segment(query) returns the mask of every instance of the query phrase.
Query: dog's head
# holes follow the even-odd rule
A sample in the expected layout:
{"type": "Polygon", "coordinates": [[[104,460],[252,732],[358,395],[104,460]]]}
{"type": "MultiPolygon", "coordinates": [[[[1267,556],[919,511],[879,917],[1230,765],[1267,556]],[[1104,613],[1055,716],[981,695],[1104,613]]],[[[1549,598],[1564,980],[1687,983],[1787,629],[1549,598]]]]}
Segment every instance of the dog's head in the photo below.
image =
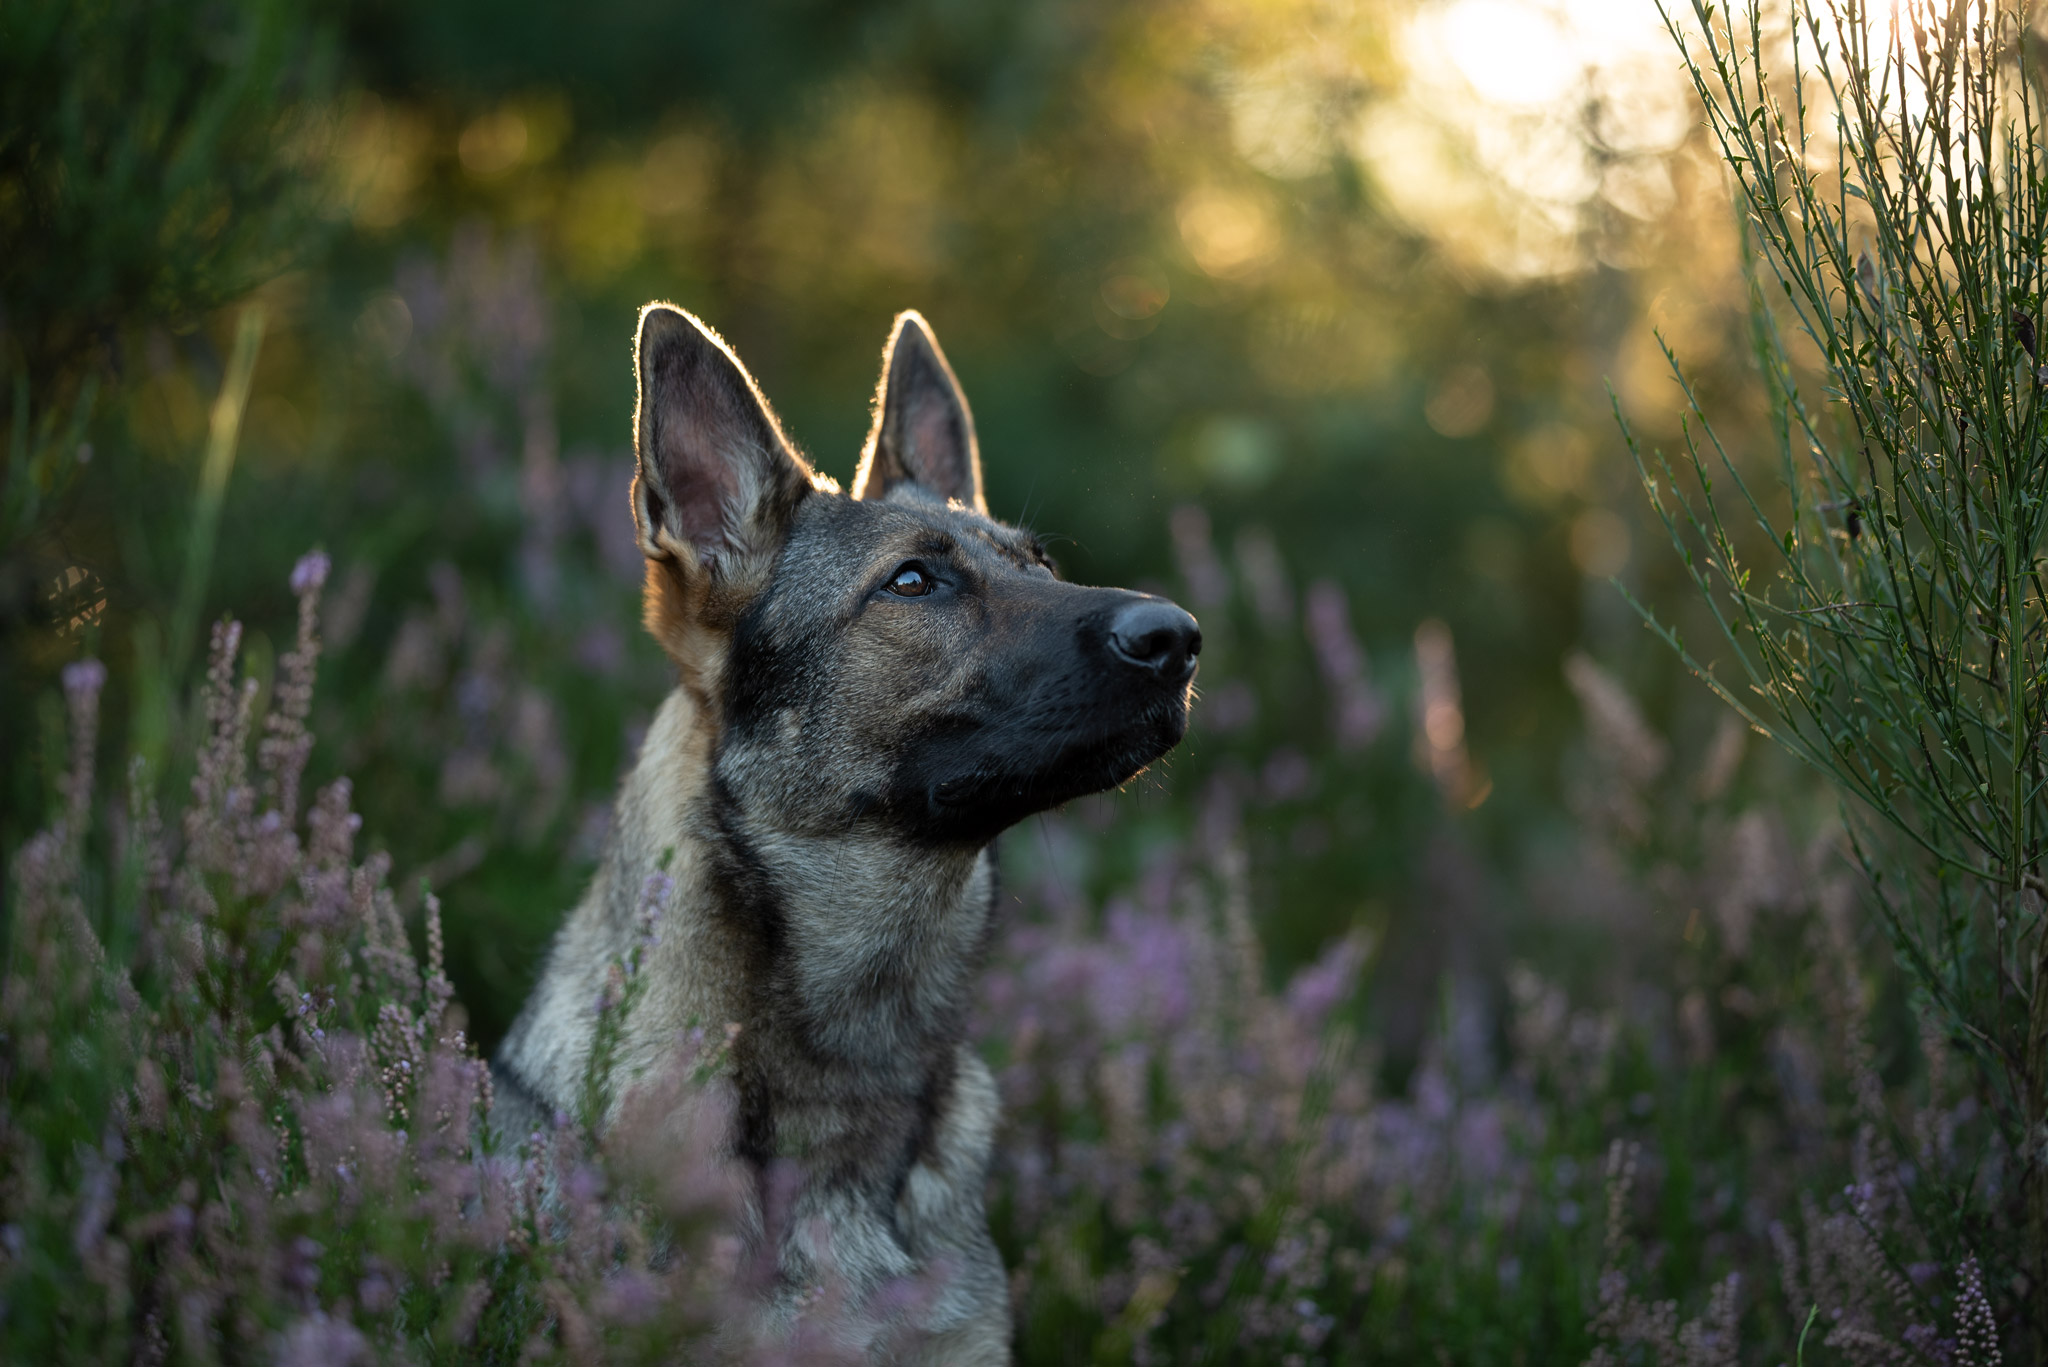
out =
{"type": "Polygon", "coordinates": [[[688,313],[657,303],[642,310],[637,347],[639,389],[633,510],[648,568],[646,619],[716,728],[716,778],[749,812],[784,831],[822,833],[875,823],[923,844],[981,844],[1024,816],[1126,781],[1177,743],[1185,729],[1200,634],[1194,618],[1164,598],[1062,582],[1035,537],[987,515],[971,412],[937,343],[917,313],[901,314],[887,344],[871,433],[850,495],[813,471],[794,450],[743,365],[716,335],[688,313]]]}

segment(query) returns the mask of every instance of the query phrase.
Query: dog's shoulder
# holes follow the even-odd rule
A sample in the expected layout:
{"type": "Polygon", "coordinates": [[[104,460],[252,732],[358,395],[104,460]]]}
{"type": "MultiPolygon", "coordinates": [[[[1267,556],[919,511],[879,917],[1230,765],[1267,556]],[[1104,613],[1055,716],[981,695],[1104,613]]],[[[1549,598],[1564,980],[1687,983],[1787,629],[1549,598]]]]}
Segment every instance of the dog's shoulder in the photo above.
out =
{"type": "Polygon", "coordinates": [[[643,936],[652,936],[640,951],[648,990],[628,1029],[627,1052],[655,1054],[694,1024],[718,1031],[730,1017],[728,977],[715,943],[703,934],[707,871],[700,806],[708,784],[710,740],[701,704],[684,688],[676,688],[656,712],[619,794],[599,867],[584,896],[557,933],[536,987],[497,1054],[499,1073],[544,1107],[561,1106],[576,1094],[591,1045],[594,1009],[613,964],[623,962],[643,936]]]}

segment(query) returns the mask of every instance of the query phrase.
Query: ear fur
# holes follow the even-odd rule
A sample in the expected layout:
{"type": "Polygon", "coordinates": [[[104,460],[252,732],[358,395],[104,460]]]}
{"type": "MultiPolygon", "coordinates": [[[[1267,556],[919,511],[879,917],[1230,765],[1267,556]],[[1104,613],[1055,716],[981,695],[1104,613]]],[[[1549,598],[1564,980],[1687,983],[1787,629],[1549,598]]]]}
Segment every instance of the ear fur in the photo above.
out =
{"type": "Polygon", "coordinates": [[[855,499],[882,499],[899,485],[911,484],[943,500],[954,500],[986,513],[977,443],[971,411],[948,362],[923,317],[913,310],[899,313],[885,348],[883,371],[876,398],[874,422],[851,493],[855,499]]]}
{"type": "Polygon", "coordinates": [[[799,502],[815,487],[815,475],[793,449],[751,377],[722,339],[699,319],[666,303],[651,303],[641,311],[636,348],[638,395],[635,422],[636,470],[631,499],[638,543],[649,561],[645,612],[650,630],[685,667],[686,676],[709,672],[715,637],[721,636],[773,563],[799,502]]]}

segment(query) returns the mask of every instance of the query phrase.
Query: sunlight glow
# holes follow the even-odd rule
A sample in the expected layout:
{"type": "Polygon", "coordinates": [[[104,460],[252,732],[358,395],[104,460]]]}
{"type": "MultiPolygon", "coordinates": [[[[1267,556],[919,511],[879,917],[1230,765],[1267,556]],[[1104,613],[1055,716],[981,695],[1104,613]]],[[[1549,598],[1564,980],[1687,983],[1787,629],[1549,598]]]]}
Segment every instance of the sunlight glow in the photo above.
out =
{"type": "Polygon", "coordinates": [[[1694,110],[1662,21],[1650,0],[1446,0],[1420,7],[1400,40],[1407,81],[1401,97],[1368,108],[1359,123],[1356,144],[1396,211],[1469,263],[1512,278],[1561,274],[1587,264],[1585,207],[1603,200],[1633,219],[1653,219],[1671,207],[1674,192],[1664,161],[1694,127],[1694,110]]]}
{"type": "Polygon", "coordinates": [[[1436,19],[1441,41],[1452,63],[1482,98],[1501,105],[1526,107],[1548,105],[1565,95],[1578,78],[1581,63],[1556,18],[1518,0],[1456,0],[1436,19]]]}
{"type": "Polygon", "coordinates": [[[1199,267],[1209,275],[1226,278],[1245,273],[1263,261],[1275,247],[1277,234],[1271,220],[1257,202],[1246,196],[1204,186],[1189,193],[1178,205],[1176,219],[1183,239],[1199,267]]]}

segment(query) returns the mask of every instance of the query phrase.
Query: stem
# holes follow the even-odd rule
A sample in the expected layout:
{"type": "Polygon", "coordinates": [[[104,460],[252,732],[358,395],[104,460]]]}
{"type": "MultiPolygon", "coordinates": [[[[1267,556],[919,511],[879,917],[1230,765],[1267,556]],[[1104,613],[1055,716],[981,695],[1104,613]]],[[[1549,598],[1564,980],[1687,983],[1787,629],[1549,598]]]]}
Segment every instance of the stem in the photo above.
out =
{"type": "Polygon", "coordinates": [[[170,632],[170,678],[180,678],[192,651],[216,542],[220,512],[238,448],[238,438],[267,321],[264,305],[251,302],[240,313],[234,345],[220,392],[211,410],[208,438],[187,544],[187,554],[170,632]]]}

